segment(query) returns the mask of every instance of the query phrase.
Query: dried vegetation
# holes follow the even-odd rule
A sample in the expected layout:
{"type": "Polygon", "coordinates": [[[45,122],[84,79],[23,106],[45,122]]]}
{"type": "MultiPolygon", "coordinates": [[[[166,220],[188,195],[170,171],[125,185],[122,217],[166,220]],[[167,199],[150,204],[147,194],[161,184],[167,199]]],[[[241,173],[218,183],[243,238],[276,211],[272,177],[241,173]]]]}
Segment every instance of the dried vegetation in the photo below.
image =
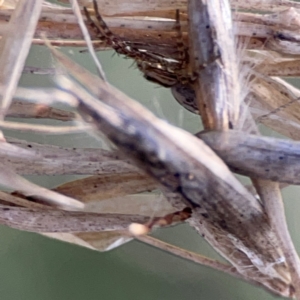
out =
{"type": "Polygon", "coordinates": [[[0,48],[1,128],[52,134],[93,131],[95,135],[104,134],[116,147],[110,151],[102,149],[66,148],[46,144],[30,143],[1,134],[0,147],[0,184],[14,192],[0,191],[0,223],[11,227],[35,232],[100,251],[108,250],[133,238],[128,228],[131,223],[147,224],[149,230],[155,225],[163,226],[184,219],[192,226],[228,261],[228,265],[171,246],[145,235],[136,238],[202,264],[212,267],[261,286],[278,295],[300,299],[300,262],[287,228],[281,196],[281,184],[299,184],[300,126],[299,103],[300,91],[279,77],[300,77],[300,3],[291,1],[231,1],[230,5],[225,0],[197,1],[108,1],[97,0],[103,19],[119,40],[103,41],[89,23],[86,28],[81,15],[84,5],[95,19],[92,1],[71,1],[72,9],[39,0],[16,1],[2,0],[0,4],[0,48]],[[181,68],[164,69],[176,81],[174,85],[192,94],[201,116],[205,132],[194,136],[159,119],[140,105],[107,83],[100,64],[96,62],[100,76],[93,75],[57,50],[54,46],[85,46],[87,42],[93,56],[92,45],[99,49],[124,45],[129,49],[145,54],[135,58],[144,74],[162,78],[164,63],[170,61],[180,64],[181,68]],[[58,69],[42,69],[26,67],[25,61],[32,43],[48,46],[59,65],[58,69]],[[25,89],[17,86],[22,72],[37,74],[54,74],[58,89],[25,89]],[[22,175],[68,175],[90,175],[60,186],[52,190],[41,187],[25,179],[22,175]],[[69,121],[73,125],[55,126],[7,121],[6,117],[48,119],[64,122],[69,121]],[[189,58],[182,64],[178,49],[175,12],[180,9],[180,34],[189,58]],[[257,126],[260,122],[291,140],[285,140],[263,137],[257,126]],[[250,176],[255,190],[254,194],[240,183],[231,172],[250,176]],[[179,81],[183,71],[194,76],[190,83],[179,81]],[[74,110],[53,108],[59,102],[74,110]],[[160,208],[158,215],[153,216],[153,209],[159,202],[160,208]],[[160,57],[154,68],[152,59],[160,57]],[[183,214],[174,212],[183,209],[183,214]]]}

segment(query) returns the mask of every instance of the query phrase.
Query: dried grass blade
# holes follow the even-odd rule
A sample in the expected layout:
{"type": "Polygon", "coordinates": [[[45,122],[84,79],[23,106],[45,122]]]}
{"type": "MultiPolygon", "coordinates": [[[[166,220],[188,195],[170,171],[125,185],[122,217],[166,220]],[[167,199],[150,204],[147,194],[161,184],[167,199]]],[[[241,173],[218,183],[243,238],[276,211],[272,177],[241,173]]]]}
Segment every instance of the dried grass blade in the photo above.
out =
{"type": "Polygon", "coordinates": [[[59,240],[65,242],[88,248],[93,250],[97,250],[102,252],[105,251],[109,251],[126,243],[133,239],[127,235],[124,235],[124,231],[105,231],[103,232],[92,232],[72,233],[74,234],[61,232],[57,233],[41,233],[42,235],[59,240]]]}
{"type": "Polygon", "coordinates": [[[278,132],[294,139],[299,139],[300,137],[299,127],[300,113],[300,106],[299,102],[300,96],[300,91],[280,78],[273,77],[259,76],[251,84],[251,92],[247,98],[247,102],[250,104],[252,113],[257,122],[260,122],[278,132]]]}
{"type": "Polygon", "coordinates": [[[2,169],[0,172],[0,180],[1,184],[7,187],[17,191],[29,197],[34,197],[42,200],[51,205],[55,205],[63,208],[68,210],[76,209],[76,210],[84,208],[84,204],[74,199],[60,194],[39,186],[25,179],[18,175],[13,171],[9,169],[2,169]]]}
{"type": "Polygon", "coordinates": [[[282,197],[278,184],[268,181],[263,181],[261,180],[258,182],[253,181],[259,194],[265,205],[266,210],[268,215],[273,217],[270,220],[272,228],[277,232],[277,236],[279,237],[281,246],[285,255],[286,261],[289,267],[294,288],[295,288],[295,295],[296,299],[300,299],[300,260],[290,235],[287,225],[282,197]]]}
{"type": "Polygon", "coordinates": [[[19,0],[1,0],[0,4],[0,8],[3,9],[15,8],[15,7],[17,4],[19,0]]]}
{"type": "Polygon", "coordinates": [[[233,131],[227,132],[211,132],[196,134],[219,155],[234,172],[255,178],[268,179],[274,181],[283,182],[291,184],[300,184],[300,180],[299,176],[300,170],[300,142],[260,136],[252,135],[248,135],[242,132],[233,131]]]}
{"type": "Polygon", "coordinates": [[[14,195],[6,193],[2,191],[0,191],[0,198],[1,204],[4,204],[10,206],[19,206],[29,208],[45,209],[48,210],[52,208],[47,205],[46,205],[27,200],[14,194],[14,195]]]}
{"type": "Polygon", "coordinates": [[[0,162],[4,165],[13,168],[18,174],[27,175],[62,175],[71,174],[84,175],[118,173],[136,173],[138,169],[131,164],[128,160],[121,159],[118,153],[100,149],[63,148],[56,146],[44,144],[40,144],[11,138],[8,138],[9,144],[5,143],[3,152],[0,151],[0,162]],[[19,153],[19,158],[17,153],[19,153]]]}
{"type": "Polygon", "coordinates": [[[86,242],[97,250],[100,251],[109,251],[122,245],[132,240],[133,238],[124,233],[124,231],[112,231],[108,232],[90,232],[76,233],[75,236],[81,239],[86,242]]]}
{"type": "Polygon", "coordinates": [[[150,218],[157,217],[164,217],[165,215],[173,213],[177,211],[162,195],[154,194],[143,194],[131,195],[133,194],[120,197],[105,199],[101,199],[94,201],[86,203],[84,211],[88,212],[107,213],[129,214],[133,214],[147,216],[150,218]]]}
{"type": "Polygon", "coordinates": [[[95,176],[85,178],[66,183],[54,189],[54,191],[61,193],[70,197],[75,197],[85,203],[93,201],[99,201],[110,198],[125,196],[129,194],[133,194],[143,192],[151,191],[157,188],[157,183],[148,176],[144,175],[140,173],[109,174],[106,174],[95,176]]]}
{"type": "Polygon", "coordinates": [[[62,121],[66,122],[67,121],[75,121],[76,115],[72,112],[52,107],[43,104],[39,104],[29,103],[25,101],[14,100],[11,105],[7,113],[7,117],[20,118],[31,118],[46,119],[50,119],[62,121]]]}
{"type": "MultiPolygon", "coordinates": [[[[157,48],[163,41],[165,48],[163,53],[166,55],[174,55],[174,51],[176,44],[173,22],[175,11],[179,6],[173,8],[175,9],[151,11],[147,6],[147,11],[141,12],[131,12],[123,13],[124,17],[120,17],[121,13],[113,17],[106,17],[105,20],[114,33],[118,36],[134,47],[135,42],[139,43],[139,47],[143,45],[155,52],[157,48]],[[130,18],[128,16],[136,16],[130,18]]],[[[294,50],[288,49],[288,53],[295,52],[297,47],[292,42],[293,37],[297,36],[299,29],[299,18],[296,11],[291,9],[291,10],[270,15],[264,15],[260,17],[254,14],[236,13],[235,16],[237,32],[240,38],[248,37],[248,43],[247,48],[264,49],[275,50],[271,42],[276,36],[278,41],[272,42],[278,45],[285,41],[278,38],[281,32],[277,28],[283,28],[289,32],[290,48],[294,47],[294,50]],[[289,22],[285,22],[286,19],[292,20],[289,22]],[[255,34],[255,38],[251,37],[255,34]]],[[[44,43],[41,40],[42,33],[46,33],[47,37],[52,39],[56,39],[55,44],[65,46],[85,46],[85,42],[82,39],[82,33],[73,14],[71,9],[59,9],[52,7],[43,10],[37,29],[35,42],[39,44],[44,43]]],[[[12,11],[0,10],[0,35],[12,11]]],[[[186,14],[185,15],[186,7],[185,6],[180,9],[183,21],[182,26],[185,39],[187,45],[186,33],[187,29],[186,14]]],[[[99,47],[104,49],[108,47],[103,43],[97,41],[99,47]]],[[[97,39],[94,31],[90,30],[90,34],[93,40],[97,39]]],[[[104,16],[106,6],[101,6],[101,12],[104,16]]],[[[119,7],[114,9],[115,13],[122,9],[119,7]]],[[[285,48],[281,47],[280,51],[284,54],[285,48]]]]}
{"type": "Polygon", "coordinates": [[[35,152],[35,151],[22,148],[15,145],[9,144],[8,142],[4,141],[0,141],[0,157],[3,156],[9,161],[10,159],[14,160],[15,159],[19,161],[26,160],[33,160],[42,159],[42,157],[35,152]]]}
{"type": "MultiPolygon", "coordinates": [[[[131,214],[147,216],[149,219],[155,217],[162,217],[168,214],[175,212],[175,210],[162,196],[154,195],[130,195],[122,197],[109,199],[105,200],[90,202],[86,204],[84,211],[89,212],[106,214],[113,213],[122,215],[131,214]]],[[[77,244],[100,251],[108,251],[120,246],[132,240],[132,237],[127,234],[129,233],[123,231],[89,232],[84,232],[71,234],[67,233],[47,233],[43,234],[63,241],[77,244]]]]}
{"type": "Polygon", "coordinates": [[[3,121],[0,120],[0,128],[3,128],[13,130],[32,132],[36,133],[53,134],[67,134],[81,132],[90,130],[91,128],[92,127],[87,124],[81,124],[73,126],[55,126],[36,124],[21,123],[17,122],[3,121]]]}
{"type": "Polygon", "coordinates": [[[254,68],[254,71],[261,73],[268,76],[290,77],[299,77],[300,75],[300,59],[292,59],[286,60],[282,59],[281,61],[279,60],[272,62],[273,63],[269,62],[266,63],[264,62],[258,65],[254,68]]]}
{"type": "Polygon", "coordinates": [[[23,99],[29,102],[34,102],[40,105],[52,105],[58,102],[61,104],[65,104],[71,106],[71,107],[75,106],[77,102],[76,101],[72,96],[57,89],[38,89],[28,88],[18,87],[14,96],[15,99],[23,99]]]}
{"type": "Polygon", "coordinates": [[[77,19],[77,21],[81,29],[84,39],[86,42],[89,52],[90,53],[92,57],[100,77],[105,81],[106,81],[106,77],[104,73],[103,69],[96,55],[86,26],[83,20],[82,14],[81,14],[79,6],[77,2],[77,0],[70,0],[70,2],[72,5],[73,12],[77,19]]]}
{"type": "MultiPolygon", "coordinates": [[[[122,1],[122,3],[117,0],[112,0],[108,2],[104,0],[97,0],[99,7],[103,7],[103,14],[112,15],[116,14],[116,10],[120,14],[134,12],[145,11],[146,6],[148,11],[155,10],[153,11],[162,10],[179,9],[181,10],[186,9],[187,5],[187,0],[159,0],[150,2],[145,0],[143,1],[122,1]]],[[[266,11],[278,11],[291,8],[291,7],[300,8],[299,3],[295,1],[283,0],[266,0],[262,1],[254,0],[247,1],[239,0],[231,0],[231,6],[235,9],[242,9],[266,11]]],[[[92,6],[92,0],[78,0],[78,3],[83,6],[92,6]]],[[[64,3],[68,3],[68,0],[59,0],[59,2],[64,3]]]]}
{"type": "MultiPolygon", "coordinates": [[[[199,76],[194,85],[196,97],[203,121],[205,129],[224,130],[240,127],[240,121],[245,122],[240,117],[238,109],[242,96],[238,78],[238,67],[234,44],[229,5],[227,1],[220,0],[215,2],[189,1],[188,6],[188,10],[190,18],[190,50],[193,66],[197,72],[200,66],[204,64],[205,68],[199,72],[199,76]],[[227,93],[228,99],[222,97],[221,91],[227,93]],[[219,57],[212,59],[215,53],[219,53],[219,57]],[[224,34],[224,28],[226,28],[228,35],[224,34]],[[228,103],[231,105],[226,109],[228,103]],[[222,66],[221,71],[217,70],[222,66]],[[235,110],[238,112],[234,115],[235,110]],[[204,20],[204,24],[200,23],[204,20]],[[228,59],[231,57],[235,59],[228,59]]],[[[201,212],[197,211],[194,215],[190,222],[200,233],[207,237],[211,244],[220,252],[226,253],[227,259],[231,257],[227,247],[222,244],[218,235],[209,226],[202,226],[201,217],[201,212]]],[[[252,281],[256,276],[252,273],[244,273],[238,266],[245,264],[245,258],[240,257],[237,265],[234,258],[230,260],[234,265],[243,275],[247,275],[252,281]]],[[[266,286],[270,287],[274,286],[277,275],[266,272],[267,278],[261,280],[260,282],[266,286]]],[[[257,184],[261,186],[261,190],[274,186],[278,187],[277,183],[265,182],[265,186],[257,179],[257,184]]],[[[291,280],[289,272],[284,272],[283,278],[288,282],[291,280]]],[[[246,254],[255,267],[260,267],[250,257],[246,254]]],[[[293,290],[288,287],[286,292],[292,294],[293,290]]],[[[291,281],[295,288],[298,281],[291,281]]],[[[275,230],[275,233],[273,238],[275,239],[279,230],[275,230]]],[[[277,197],[274,201],[277,203],[281,200],[277,197]]],[[[274,216],[268,214],[268,217],[274,220],[274,216]]],[[[235,248],[242,250],[235,242],[235,248]]],[[[238,242],[246,243],[240,238],[238,242]]],[[[283,262],[288,258],[282,257],[283,262]]],[[[278,286],[274,289],[281,290],[278,286]]],[[[220,143],[225,142],[221,138],[220,143]]],[[[271,201],[268,197],[265,201],[271,201]]],[[[259,241],[255,240],[252,245],[259,241]]]]}
{"type": "Polygon", "coordinates": [[[22,208],[18,207],[11,207],[0,205],[0,223],[7,226],[14,228],[28,231],[39,232],[89,232],[122,230],[126,230],[129,225],[133,222],[145,223],[149,219],[146,217],[131,215],[105,214],[101,214],[55,210],[35,209],[22,208]]]}
{"type": "Polygon", "coordinates": [[[10,20],[7,34],[2,38],[0,46],[0,67],[1,71],[0,76],[0,86],[3,92],[1,102],[1,111],[2,119],[10,105],[12,98],[17,86],[28,53],[42,7],[43,0],[28,0],[26,1],[19,1],[17,7],[12,15],[10,20]]]}
{"type": "Polygon", "coordinates": [[[73,244],[87,248],[93,250],[97,250],[87,242],[86,242],[82,239],[78,237],[74,234],[61,232],[57,233],[47,233],[43,232],[45,233],[40,233],[40,234],[49,238],[50,238],[73,244]]]}
{"type": "Polygon", "coordinates": [[[241,0],[230,0],[231,4],[233,8],[238,9],[246,9],[253,10],[258,11],[256,10],[267,11],[281,11],[285,9],[288,9],[292,7],[296,8],[300,8],[300,6],[299,2],[287,0],[266,0],[262,1],[256,0],[245,1],[241,0]]]}
{"type": "Polygon", "coordinates": [[[235,85],[239,80],[237,58],[236,54],[229,2],[225,1],[211,1],[207,2],[194,0],[196,1],[189,1],[188,10],[190,18],[189,37],[190,46],[189,49],[193,70],[198,75],[194,84],[194,88],[198,105],[205,129],[213,129],[224,130],[236,127],[239,118],[240,96],[239,85],[235,85]]]}
{"type": "MultiPolygon", "coordinates": [[[[160,249],[166,251],[175,255],[194,262],[198,264],[206,266],[226,273],[230,275],[249,282],[249,278],[245,277],[238,272],[234,267],[203,256],[196,253],[191,252],[169,244],[157,239],[150,236],[139,236],[135,238],[142,242],[143,242],[160,249]]],[[[253,281],[252,284],[262,286],[261,283],[253,281]]]]}
{"type": "MultiPolygon", "coordinates": [[[[88,248],[101,251],[108,251],[125,243],[133,239],[127,235],[124,235],[124,231],[112,231],[108,232],[81,233],[73,234],[64,232],[54,233],[41,233],[41,234],[51,238],[53,238],[88,248]]],[[[52,210],[49,206],[31,201],[23,198],[0,191],[0,199],[1,203],[9,206],[13,205],[34,209],[43,209],[46,211],[52,210]]],[[[129,203],[131,208],[136,207],[143,208],[144,215],[151,215],[150,211],[153,210],[153,205],[157,204],[154,199],[149,198],[149,196],[141,202],[140,200],[141,194],[138,199],[128,199],[134,201],[127,201],[124,199],[123,203],[119,203],[117,204],[127,209],[128,214],[130,214],[130,210],[128,210],[128,205],[129,203]],[[148,208],[149,214],[145,213],[145,206],[149,206],[148,208]]],[[[94,206],[90,206],[90,210],[86,207],[85,211],[88,212],[111,213],[116,210],[103,209],[103,206],[95,208],[94,206]]],[[[171,211],[166,209],[162,212],[168,211],[167,214],[171,211]]],[[[170,205],[165,201],[165,205],[170,205]]],[[[123,215],[127,212],[123,210],[123,215]]],[[[136,212],[131,211],[131,215],[136,212]]]]}
{"type": "MultiPolygon", "coordinates": [[[[170,0],[156,1],[152,1],[150,2],[145,0],[143,1],[127,1],[121,2],[117,0],[114,0],[107,2],[103,0],[97,0],[98,6],[102,9],[101,13],[104,15],[120,15],[124,14],[128,15],[140,12],[149,11],[160,11],[169,10],[173,8],[174,12],[176,9],[185,10],[186,8],[186,0],[176,0],[175,2],[170,0]]],[[[78,2],[80,6],[84,6],[92,8],[92,0],[79,0],[78,2]]],[[[69,0],[60,0],[61,3],[67,3],[69,0]]]]}
{"type": "Polygon", "coordinates": [[[99,98],[110,105],[105,105],[71,83],[60,81],[64,89],[72,92],[81,102],[79,109],[94,118],[94,124],[100,129],[127,154],[133,158],[149,173],[172,191],[177,191],[187,203],[194,205],[201,205],[202,209],[195,209],[198,215],[194,219],[202,224],[201,228],[206,228],[206,238],[213,234],[218,236],[218,243],[214,244],[217,248],[243,275],[262,282],[266,287],[283,295],[290,295],[288,270],[282,260],[282,252],[274,243],[276,239],[259,204],[253,196],[234,178],[220,159],[198,139],[185,132],[159,120],[139,105],[118,91],[100,81],[95,85],[92,77],[88,77],[86,89],[98,92],[99,98]],[[242,240],[243,246],[263,257],[265,255],[272,257],[273,264],[264,267],[256,265],[257,261],[251,255],[247,256],[245,249],[238,255],[242,256],[237,259],[234,249],[239,246],[235,239],[242,240]],[[272,244],[271,248],[265,244],[266,240],[272,244]],[[275,276],[276,280],[270,276],[270,269],[275,276]],[[253,263],[253,269],[244,268],[253,263]],[[222,206],[222,212],[217,211],[222,206]],[[264,240],[263,246],[259,241],[264,240]],[[252,232],[256,232],[255,239],[252,232]],[[200,190],[196,193],[195,188],[200,190]],[[241,224],[248,224],[246,227],[241,224]]]}

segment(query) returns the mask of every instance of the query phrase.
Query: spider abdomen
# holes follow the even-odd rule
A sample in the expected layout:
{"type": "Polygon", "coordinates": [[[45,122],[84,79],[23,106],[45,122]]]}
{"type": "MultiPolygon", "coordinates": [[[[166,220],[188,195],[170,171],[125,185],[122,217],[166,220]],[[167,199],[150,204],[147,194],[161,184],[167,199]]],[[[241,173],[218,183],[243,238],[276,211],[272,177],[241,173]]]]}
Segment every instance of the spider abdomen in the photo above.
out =
{"type": "Polygon", "coordinates": [[[199,111],[196,102],[196,97],[195,92],[193,88],[190,84],[184,84],[178,83],[171,87],[171,90],[172,94],[178,103],[191,112],[199,115],[199,111]]]}

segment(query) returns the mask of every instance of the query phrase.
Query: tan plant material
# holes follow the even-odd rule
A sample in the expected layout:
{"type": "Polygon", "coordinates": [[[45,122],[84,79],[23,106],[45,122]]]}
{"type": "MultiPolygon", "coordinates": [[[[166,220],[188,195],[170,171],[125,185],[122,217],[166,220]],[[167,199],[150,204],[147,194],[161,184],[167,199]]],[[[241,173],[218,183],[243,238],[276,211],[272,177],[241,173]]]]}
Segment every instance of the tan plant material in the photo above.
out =
{"type": "Polygon", "coordinates": [[[75,114],[72,112],[48,106],[48,105],[30,103],[23,101],[17,101],[17,100],[12,102],[9,108],[7,113],[7,117],[18,118],[25,118],[50,119],[62,121],[71,121],[75,120],[75,114]]]}
{"type": "Polygon", "coordinates": [[[269,288],[284,295],[290,295],[289,276],[280,248],[276,243],[276,237],[269,226],[265,215],[257,201],[230,173],[227,168],[217,156],[199,140],[188,134],[159,120],[136,103],[134,103],[127,97],[108,85],[87,74],[83,69],[79,72],[79,66],[74,65],[71,69],[71,62],[55,51],[56,57],[69,68],[70,72],[84,83],[85,87],[106,103],[103,104],[65,78],[61,79],[60,84],[63,89],[77,96],[80,102],[79,109],[93,119],[94,124],[125,153],[133,159],[150,174],[170,190],[179,193],[186,203],[193,206],[195,210],[194,222],[202,224],[201,228],[209,242],[238,269],[241,274],[254,280],[261,282],[269,288]],[[241,250],[240,255],[234,252],[235,247],[241,250]],[[250,263],[254,264],[252,268],[244,268],[250,263]],[[244,222],[253,225],[243,227],[244,222]],[[151,140],[151,135],[155,136],[155,141],[151,140]],[[142,132],[148,132],[147,136],[142,132]],[[263,237],[259,238],[260,233],[263,237]],[[264,241],[261,245],[260,240],[264,241]]]}
{"type": "Polygon", "coordinates": [[[146,223],[149,217],[145,217],[134,215],[106,214],[78,212],[66,212],[62,210],[36,209],[31,208],[31,209],[16,207],[9,207],[1,205],[0,208],[0,223],[14,228],[36,232],[85,232],[125,230],[133,222],[142,223],[146,223]]]}
{"type": "Polygon", "coordinates": [[[300,169],[299,161],[300,149],[300,141],[285,140],[276,138],[251,135],[245,135],[244,133],[236,131],[230,131],[225,133],[221,132],[212,132],[204,132],[197,135],[219,155],[234,172],[248,176],[299,185],[300,181],[299,175],[300,169]]]}
{"type": "Polygon", "coordinates": [[[111,175],[119,173],[137,173],[138,169],[130,163],[130,161],[122,158],[117,152],[94,148],[65,148],[52,145],[34,143],[12,138],[8,138],[9,143],[5,142],[2,143],[3,151],[0,151],[1,162],[6,166],[12,168],[21,175],[64,175],[68,174],[83,175],[91,175],[102,174],[111,175]]]}
{"type": "Polygon", "coordinates": [[[125,196],[129,194],[134,194],[144,192],[149,192],[157,188],[157,184],[147,176],[138,172],[133,173],[111,174],[106,174],[95,176],[89,177],[64,184],[54,190],[65,195],[73,196],[85,203],[97,200],[98,201],[111,198],[125,196]]]}
{"type": "MultiPolygon", "coordinates": [[[[170,225],[164,218],[177,215],[175,210],[189,207],[193,215],[188,221],[230,264],[222,264],[143,236],[137,238],[153,245],[264,287],[278,295],[300,299],[299,260],[288,232],[278,183],[268,180],[296,183],[298,143],[261,137],[255,123],[262,123],[291,138],[299,138],[299,91],[277,76],[299,76],[299,3],[292,1],[230,1],[235,10],[231,19],[230,5],[225,0],[201,1],[123,1],[97,2],[101,9],[100,24],[96,22],[95,5],[89,1],[72,1],[73,10],[41,1],[2,1],[0,3],[0,66],[5,72],[0,76],[1,94],[1,128],[30,131],[35,133],[60,134],[82,131],[105,135],[119,150],[65,148],[1,137],[0,160],[5,168],[0,173],[0,183],[16,193],[0,192],[0,223],[12,227],[41,233],[48,236],[100,251],[111,249],[134,238],[127,229],[131,223],[147,224],[151,229],[155,225],[170,225]],[[171,88],[176,100],[191,111],[200,112],[207,133],[201,135],[202,140],[161,120],[104,81],[82,68],[49,45],[80,46],[88,44],[89,51],[93,54],[92,45],[102,49],[111,48],[134,59],[143,75],[148,79],[171,88]],[[64,69],[42,69],[23,66],[31,43],[47,44],[64,69]],[[49,90],[17,89],[18,81],[22,72],[55,75],[58,88],[49,90]],[[94,175],[63,184],[52,190],[40,187],[21,177],[25,174],[53,175],[64,174],[94,175]],[[232,174],[229,168],[250,176],[263,205],[232,174]],[[55,125],[29,124],[20,121],[6,121],[5,117],[55,119],[55,125]],[[90,18],[87,27],[80,13],[84,5],[90,18]],[[57,102],[70,106],[72,110],[55,108],[57,102]],[[257,9],[265,13],[240,12],[239,9],[257,9]],[[236,43],[243,48],[241,58],[237,58],[236,43]],[[72,125],[60,126],[59,121],[73,121],[72,125]],[[144,194],[160,188],[163,194],[144,194]],[[153,210],[160,203],[160,214],[153,214],[153,210]],[[248,94],[244,90],[245,81],[250,86],[248,94]],[[255,167],[245,161],[245,152],[255,167]],[[266,156],[273,158],[266,163],[266,156]]],[[[100,76],[105,79],[100,63],[95,60],[100,76]]]]}
{"type": "Polygon", "coordinates": [[[23,68],[28,53],[38,20],[42,6],[42,0],[31,0],[27,1],[19,1],[11,17],[6,29],[6,34],[2,37],[0,47],[0,67],[1,71],[0,76],[0,88],[2,89],[1,108],[1,118],[5,115],[6,111],[9,107],[20,77],[22,68],[23,68]]]}

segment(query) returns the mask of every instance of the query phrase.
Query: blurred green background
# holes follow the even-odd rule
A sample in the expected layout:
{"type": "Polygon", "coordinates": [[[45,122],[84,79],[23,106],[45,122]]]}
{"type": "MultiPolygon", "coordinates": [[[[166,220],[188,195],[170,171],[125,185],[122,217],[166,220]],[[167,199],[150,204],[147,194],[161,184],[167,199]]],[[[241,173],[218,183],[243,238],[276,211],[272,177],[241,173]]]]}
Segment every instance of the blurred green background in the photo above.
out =
{"type": "MultiPolygon", "coordinates": [[[[178,300],[187,299],[194,300],[203,299],[207,300],[214,299],[234,300],[241,299],[279,299],[262,290],[219,272],[184,260],[138,242],[132,242],[110,252],[101,253],[43,237],[33,233],[23,232],[0,226],[0,294],[2,300],[36,300],[71,299],[76,300],[111,299],[122,300],[141,299],[178,300]]],[[[141,75],[132,65],[132,61],[112,55],[112,51],[98,54],[106,72],[109,81],[133,98],[139,101],[157,115],[194,133],[198,131],[200,126],[198,117],[186,111],[173,99],[168,90],[152,84],[143,79],[141,75]]],[[[168,242],[208,256],[217,258],[218,256],[194,230],[186,225],[156,231],[155,236],[168,242]]],[[[28,134],[6,131],[10,135],[29,140],[66,146],[93,147],[100,145],[87,134],[72,135],[65,137],[28,134]]],[[[298,213],[300,206],[298,197],[300,188],[291,187],[283,191],[291,233],[298,248],[300,247],[298,213]]],[[[53,62],[47,50],[41,46],[33,46],[27,61],[27,66],[53,67],[53,62]]],[[[53,79],[49,76],[26,74],[21,79],[20,86],[45,87],[53,86],[53,79]]],[[[52,187],[75,178],[62,176],[54,177],[29,176],[31,180],[48,187],[52,187]]],[[[88,53],[79,53],[77,49],[63,49],[67,53],[86,67],[95,72],[94,65],[88,53]]]]}

